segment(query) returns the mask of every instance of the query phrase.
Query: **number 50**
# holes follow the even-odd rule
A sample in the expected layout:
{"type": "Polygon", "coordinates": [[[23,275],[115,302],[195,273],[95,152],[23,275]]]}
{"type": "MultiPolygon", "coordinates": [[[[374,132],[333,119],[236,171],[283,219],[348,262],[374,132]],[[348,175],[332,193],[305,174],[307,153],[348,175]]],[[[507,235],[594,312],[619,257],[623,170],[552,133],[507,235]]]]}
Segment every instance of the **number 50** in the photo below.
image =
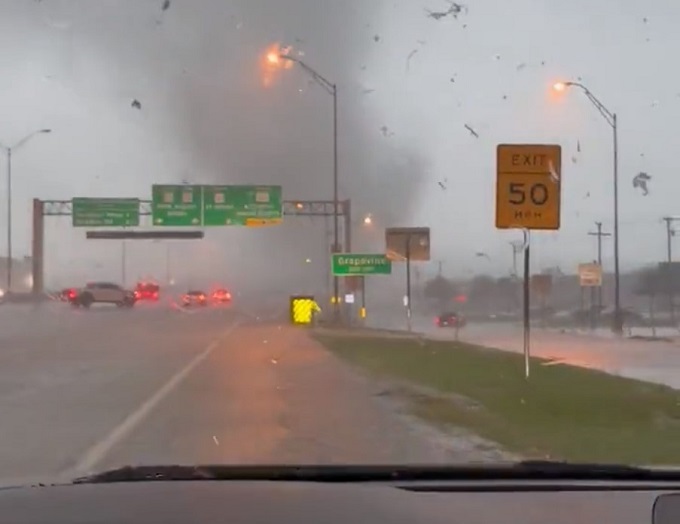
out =
{"type": "Polygon", "coordinates": [[[521,205],[525,203],[528,197],[531,202],[535,205],[540,206],[546,203],[548,199],[548,190],[545,184],[539,183],[531,184],[527,191],[527,184],[523,183],[510,183],[509,188],[509,195],[510,193],[509,203],[516,205],[521,205]]]}

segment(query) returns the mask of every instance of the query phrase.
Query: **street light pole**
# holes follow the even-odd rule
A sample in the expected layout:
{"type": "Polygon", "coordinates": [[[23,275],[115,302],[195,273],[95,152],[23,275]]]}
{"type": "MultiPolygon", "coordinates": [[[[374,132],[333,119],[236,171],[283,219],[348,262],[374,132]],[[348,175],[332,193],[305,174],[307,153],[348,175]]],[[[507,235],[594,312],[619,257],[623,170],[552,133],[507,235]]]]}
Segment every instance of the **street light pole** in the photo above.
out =
{"type": "Polygon", "coordinates": [[[12,263],[13,259],[12,246],[12,152],[17,149],[37,134],[42,133],[50,133],[52,129],[40,129],[29,134],[12,146],[6,146],[0,143],[0,149],[4,150],[7,156],[7,205],[7,230],[6,234],[7,242],[6,288],[6,292],[10,292],[12,284],[12,263]]]}
{"type": "MultiPolygon", "coordinates": [[[[296,63],[306,71],[326,92],[332,96],[333,102],[333,247],[332,252],[340,252],[339,245],[339,215],[338,178],[338,115],[337,92],[337,86],[324,77],[311,67],[297,57],[284,54],[274,55],[269,57],[270,62],[275,62],[278,60],[287,60],[296,63]]],[[[339,277],[333,276],[333,312],[335,321],[339,320],[339,277]]]]}
{"type": "Polygon", "coordinates": [[[674,236],[675,232],[672,226],[673,222],[678,219],[675,217],[663,217],[663,219],[666,223],[667,243],[667,269],[666,275],[668,275],[668,282],[667,280],[668,291],[669,311],[671,316],[671,320],[675,325],[675,312],[674,287],[675,283],[672,279],[673,272],[671,268],[672,260],[672,237],[674,236]]]}
{"type": "Polygon", "coordinates": [[[6,292],[10,294],[12,283],[12,263],[13,259],[12,246],[12,169],[12,148],[6,148],[7,160],[7,229],[6,233],[7,243],[6,283],[6,292]]]}
{"type": "Polygon", "coordinates": [[[623,335],[623,317],[621,308],[620,291],[619,243],[618,191],[618,124],[617,115],[608,110],[593,94],[587,87],[578,82],[560,82],[553,85],[555,90],[559,91],[563,91],[568,87],[576,87],[581,89],[612,129],[613,135],[613,183],[614,205],[614,223],[613,227],[614,255],[615,305],[612,331],[617,334],[623,335]]]}
{"type": "Polygon", "coordinates": [[[615,278],[615,300],[614,323],[612,330],[618,334],[623,334],[623,318],[621,310],[620,297],[620,277],[619,254],[619,227],[618,204],[618,131],[617,114],[611,113],[611,124],[613,132],[613,178],[614,200],[614,220],[613,231],[615,278]]]}
{"type": "MultiPolygon", "coordinates": [[[[333,205],[334,252],[338,250],[339,230],[339,222],[338,207],[339,203],[338,196],[338,152],[337,99],[337,86],[331,83],[333,102],[333,205]]],[[[334,314],[337,321],[339,314],[339,280],[337,276],[334,276],[333,286],[334,290],[334,314]]],[[[345,250],[348,248],[345,245],[345,250]]]]}

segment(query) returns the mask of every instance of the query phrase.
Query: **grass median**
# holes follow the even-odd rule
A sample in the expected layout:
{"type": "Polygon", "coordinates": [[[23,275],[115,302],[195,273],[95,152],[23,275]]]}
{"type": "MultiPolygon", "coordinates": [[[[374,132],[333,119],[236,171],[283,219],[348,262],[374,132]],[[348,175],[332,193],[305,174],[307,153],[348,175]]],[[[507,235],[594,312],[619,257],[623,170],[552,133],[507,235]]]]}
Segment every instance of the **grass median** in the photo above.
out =
{"type": "Polygon", "coordinates": [[[522,355],[455,342],[418,340],[414,338],[321,334],[316,337],[323,345],[343,359],[378,377],[392,379],[421,386],[406,394],[415,414],[432,423],[466,428],[480,436],[496,442],[509,451],[531,458],[547,458],[558,460],[639,464],[680,464],[680,392],[664,386],[619,377],[588,369],[563,365],[548,365],[542,359],[532,359],[531,380],[524,380],[524,363],[522,355]],[[423,394],[423,386],[433,393],[423,394]]]}

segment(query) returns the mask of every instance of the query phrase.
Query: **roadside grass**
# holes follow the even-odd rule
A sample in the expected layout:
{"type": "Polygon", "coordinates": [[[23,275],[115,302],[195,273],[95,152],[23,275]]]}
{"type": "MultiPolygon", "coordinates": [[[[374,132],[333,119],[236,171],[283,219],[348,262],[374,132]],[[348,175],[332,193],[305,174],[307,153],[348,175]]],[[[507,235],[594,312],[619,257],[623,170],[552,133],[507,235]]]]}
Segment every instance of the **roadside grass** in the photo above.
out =
{"type": "Polygon", "coordinates": [[[523,355],[456,342],[373,336],[350,336],[328,333],[315,335],[318,341],[341,358],[380,378],[394,379],[419,386],[405,393],[414,414],[434,424],[464,427],[482,437],[496,442],[509,451],[525,457],[586,462],[671,465],[680,463],[680,391],[663,386],[610,375],[595,370],[563,365],[545,365],[545,360],[532,358],[530,379],[525,381],[523,355]],[[423,386],[432,393],[423,393],[423,386]]]}

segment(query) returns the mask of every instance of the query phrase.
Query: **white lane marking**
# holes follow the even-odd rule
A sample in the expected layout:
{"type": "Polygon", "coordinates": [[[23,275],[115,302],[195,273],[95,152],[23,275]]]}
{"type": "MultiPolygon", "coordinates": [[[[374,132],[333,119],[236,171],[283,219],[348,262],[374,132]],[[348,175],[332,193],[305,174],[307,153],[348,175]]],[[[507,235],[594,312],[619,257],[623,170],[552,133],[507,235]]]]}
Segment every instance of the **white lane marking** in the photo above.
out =
{"type": "Polygon", "coordinates": [[[183,381],[191,372],[195,368],[210,355],[213,350],[241,323],[237,320],[217,339],[213,341],[199,354],[195,357],[183,368],[173,376],[151,396],[129,415],[103,439],[85,452],[74,468],[75,476],[89,473],[107,456],[110,451],[134,430],[154,409],[157,405],[183,381]]]}

